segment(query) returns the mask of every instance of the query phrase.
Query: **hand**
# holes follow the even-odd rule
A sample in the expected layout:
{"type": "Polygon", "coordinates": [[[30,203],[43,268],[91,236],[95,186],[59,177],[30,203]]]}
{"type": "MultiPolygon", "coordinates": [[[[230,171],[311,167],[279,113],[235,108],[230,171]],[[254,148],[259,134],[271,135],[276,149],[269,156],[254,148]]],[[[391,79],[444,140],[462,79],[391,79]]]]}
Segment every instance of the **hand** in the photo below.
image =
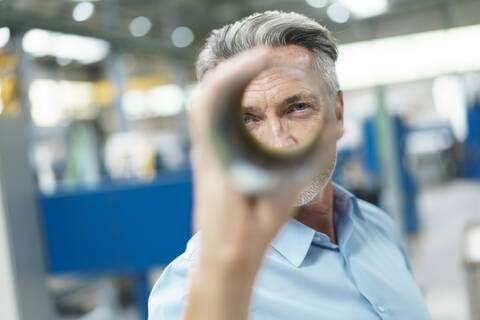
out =
{"type": "Polygon", "coordinates": [[[253,198],[237,192],[230,183],[227,175],[215,155],[209,124],[216,109],[241,103],[242,94],[250,80],[271,65],[273,50],[266,48],[260,48],[248,51],[225,61],[220,64],[205,77],[189,104],[188,108],[192,139],[192,161],[194,169],[195,204],[194,211],[196,229],[202,230],[199,264],[193,275],[191,290],[186,312],[187,319],[247,319],[248,306],[255,277],[261,265],[267,248],[286,221],[295,213],[294,206],[298,193],[299,187],[287,184],[276,192],[261,198],[253,198]]]}

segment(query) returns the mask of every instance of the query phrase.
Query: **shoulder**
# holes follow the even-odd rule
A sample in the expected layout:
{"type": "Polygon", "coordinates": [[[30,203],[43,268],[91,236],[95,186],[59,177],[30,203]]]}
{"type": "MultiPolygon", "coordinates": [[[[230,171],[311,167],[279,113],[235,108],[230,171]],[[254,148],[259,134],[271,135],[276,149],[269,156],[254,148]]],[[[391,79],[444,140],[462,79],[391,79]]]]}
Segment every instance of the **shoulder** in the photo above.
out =
{"type": "Polygon", "coordinates": [[[397,237],[399,233],[399,231],[394,221],[387,212],[376,206],[370,203],[360,199],[356,199],[360,212],[363,218],[368,224],[370,228],[374,228],[376,231],[380,232],[385,236],[391,238],[395,241],[398,241],[397,237]]]}
{"type": "Polygon", "coordinates": [[[356,199],[361,214],[367,225],[369,230],[376,233],[382,237],[383,239],[388,241],[397,247],[402,254],[405,260],[408,269],[411,273],[411,268],[402,234],[398,226],[388,213],[376,206],[370,203],[360,199],[356,199]]]}
{"type": "Polygon", "coordinates": [[[179,319],[188,294],[188,276],[191,270],[197,261],[200,235],[197,233],[191,238],[187,244],[185,252],[172,261],[163,271],[161,275],[154,285],[150,295],[148,303],[149,315],[149,320],[170,319],[179,319]]]}

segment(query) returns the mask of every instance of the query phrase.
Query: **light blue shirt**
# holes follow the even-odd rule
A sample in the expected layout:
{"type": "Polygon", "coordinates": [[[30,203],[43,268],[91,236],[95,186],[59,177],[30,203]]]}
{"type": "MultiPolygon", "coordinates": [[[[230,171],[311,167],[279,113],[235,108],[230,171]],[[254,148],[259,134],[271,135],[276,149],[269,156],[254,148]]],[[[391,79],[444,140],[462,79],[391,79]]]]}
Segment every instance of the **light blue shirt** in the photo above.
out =
{"type": "MultiPolygon", "coordinates": [[[[412,275],[403,242],[390,217],[375,206],[355,198],[351,193],[334,184],[334,219],[338,245],[331,243],[328,236],[312,229],[293,219],[288,222],[273,241],[255,283],[250,310],[250,319],[259,320],[297,319],[301,320],[336,319],[340,320],[353,319],[418,320],[431,319],[420,291],[412,275]]],[[[167,320],[180,319],[188,291],[188,274],[198,257],[199,245],[199,237],[197,233],[188,243],[186,251],[166,268],[152,290],[149,301],[149,320],[167,320]]]]}

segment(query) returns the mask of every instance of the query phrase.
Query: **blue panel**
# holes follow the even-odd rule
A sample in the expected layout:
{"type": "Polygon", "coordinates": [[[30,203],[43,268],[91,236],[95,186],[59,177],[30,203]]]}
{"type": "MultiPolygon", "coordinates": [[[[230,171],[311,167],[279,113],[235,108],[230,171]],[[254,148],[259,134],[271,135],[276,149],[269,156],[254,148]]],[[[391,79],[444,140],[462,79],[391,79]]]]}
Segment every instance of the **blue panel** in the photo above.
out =
{"type": "Polygon", "coordinates": [[[462,172],[465,176],[470,177],[480,178],[480,102],[468,108],[467,119],[468,131],[468,135],[465,142],[465,158],[463,164],[462,172]]]}
{"type": "Polygon", "coordinates": [[[181,173],[167,176],[157,182],[146,185],[135,185],[111,186],[89,191],[64,192],[51,196],[41,196],[41,205],[45,228],[47,249],[49,256],[51,273],[75,272],[88,273],[120,273],[144,270],[153,266],[167,264],[183,251],[191,233],[192,190],[190,174],[181,173]]]}
{"type": "Polygon", "coordinates": [[[364,120],[363,127],[363,146],[364,146],[361,159],[367,174],[373,183],[378,184],[381,179],[381,165],[379,161],[379,156],[377,153],[378,146],[377,135],[376,119],[374,117],[370,117],[364,120]]]}
{"type": "Polygon", "coordinates": [[[417,203],[416,196],[418,192],[416,182],[410,170],[407,166],[406,156],[406,142],[407,136],[410,130],[402,121],[400,117],[394,116],[392,120],[397,141],[398,151],[398,168],[400,176],[400,185],[403,191],[403,197],[402,201],[403,205],[403,223],[406,234],[412,234],[417,232],[420,230],[420,226],[417,211],[417,203]]]}

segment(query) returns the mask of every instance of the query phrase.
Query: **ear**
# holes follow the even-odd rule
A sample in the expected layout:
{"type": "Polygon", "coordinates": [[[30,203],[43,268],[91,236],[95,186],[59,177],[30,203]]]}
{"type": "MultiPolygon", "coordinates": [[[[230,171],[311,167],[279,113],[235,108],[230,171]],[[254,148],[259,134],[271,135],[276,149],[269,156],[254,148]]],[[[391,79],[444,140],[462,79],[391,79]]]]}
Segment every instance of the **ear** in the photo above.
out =
{"type": "Polygon", "coordinates": [[[344,106],[343,93],[340,89],[337,93],[337,95],[335,103],[336,126],[337,136],[337,140],[339,140],[344,134],[344,106]]]}

